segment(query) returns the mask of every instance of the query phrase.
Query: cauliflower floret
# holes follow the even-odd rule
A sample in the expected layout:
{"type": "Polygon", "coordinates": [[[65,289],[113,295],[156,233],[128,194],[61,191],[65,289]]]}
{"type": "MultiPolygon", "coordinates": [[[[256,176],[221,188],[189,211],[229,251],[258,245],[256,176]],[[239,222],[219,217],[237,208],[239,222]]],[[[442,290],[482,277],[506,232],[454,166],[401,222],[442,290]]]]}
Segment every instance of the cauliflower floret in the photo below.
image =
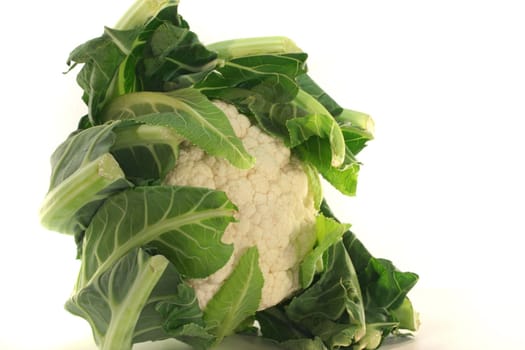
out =
{"type": "Polygon", "coordinates": [[[239,222],[231,223],[224,232],[223,242],[234,244],[234,251],[228,263],[218,271],[204,279],[194,279],[190,281],[196,292],[201,308],[204,308],[232,271],[239,259],[247,248],[257,245],[259,252],[259,263],[264,279],[264,284],[259,309],[265,309],[278,303],[300,287],[298,275],[299,265],[307,252],[311,250],[315,242],[315,220],[317,212],[307,176],[300,161],[291,155],[290,151],[281,141],[265,133],[256,126],[252,125],[247,117],[239,113],[235,107],[217,100],[215,103],[228,117],[236,134],[241,140],[245,148],[256,160],[255,166],[247,170],[236,168],[222,158],[213,157],[196,147],[185,143],[181,147],[176,166],[166,178],[166,183],[170,185],[184,185],[210,188],[224,191],[232,202],[238,207],[236,218],[239,222]]]}

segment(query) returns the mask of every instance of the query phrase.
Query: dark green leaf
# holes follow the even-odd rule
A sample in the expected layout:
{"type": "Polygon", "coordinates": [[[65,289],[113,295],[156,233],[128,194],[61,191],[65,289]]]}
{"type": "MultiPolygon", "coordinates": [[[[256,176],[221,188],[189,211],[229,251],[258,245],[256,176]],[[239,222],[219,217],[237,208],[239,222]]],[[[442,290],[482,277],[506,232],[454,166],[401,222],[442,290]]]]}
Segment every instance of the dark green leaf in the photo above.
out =
{"type": "Polygon", "coordinates": [[[165,272],[169,262],[163,257],[159,255],[152,257],[140,249],[133,249],[119,259],[109,268],[78,290],[66,304],[66,309],[72,313],[86,319],[91,325],[97,345],[102,349],[131,349],[135,332],[142,328],[139,321],[143,309],[149,300],[158,297],[151,293],[165,272]]]}
{"type": "Polygon", "coordinates": [[[272,339],[280,342],[284,342],[291,339],[300,339],[309,337],[311,335],[309,331],[305,329],[301,329],[300,326],[291,321],[280,307],[276,306],[274,307],[257,312],[256,318],[259,323],[262,335],[266,338],[272,339]]]}
{"type": "Polygon", "coordinates": [[[285,308],[287,316],[294,322],[308,329],[310,333],[321,338],[326,345],[331,349],[341,346],[348,346],[365,333],[365,319],[363,302],[356,272],[343,244],[339,242],[331,246],[327,253],[327,265],[320,277],[314,284],[292,300],[285,308]]]}
{"type": "Polygon", "coordinates": [[[184,139],[175,133],[172,128],[159,125],[152,125],[136,121],[130,122],[122,123],[123,126],[116,129],[117,136],[116,141],[111,150],[112,153],[121,166],[128,179],[138,185],[147,184],[157,184],[162,182],[165,178],[169,171],[173,170],[178,153],[178,146],[184,139]]]}
{"type": "Polygon", "coordinates": [[[332,116],[336,116],[340,114],[344,109],[340,106],[318,85],[315,82],[309,75],[303,74],[296,78],[300,88],[318,100],[328,111],[332,116]]]}
{"type": "Polygon", "coordinates": [[[206,331],[204,327],[203,314],[199,306],[194,290],[188,284],[182,283],[177,286],[177,293],[169,300],[158,302],[157,309],[164,320],[163,327],[166,332],[179,340],[189,344],[198,349],[204,349],[209,347],[215,340],[214,336],[206,331]]]}
{"type": "Polygon", "coordinates": [[[344,194],[349,195],[355,195],[357,186],[358,175],[360,167],[358,163],[350,161],[346,155],[349,153],[345,153],[345,160],[342,168],[336,168],[331,165],[330,161],[332,157],[330,145],[327,140],[316,138],[311,138],[297,147],[295,149],[303,160],[310,163],[315,166],[322,176],[337,189],[344,194]]]}
{"type": "Polygon", "coordinates": [[[167,22],[165,22],[156,29],[148,42],[145,53],[144,62],[143,85],[146,90],[154,90],[161,91],[167,88],[171,89],[187,87],[187,83],[196,80],[190,77],[204,77],[204,74],[215,68],[217,55],[213,52],[208,50],[199,40],[196,34],[191,31],[187,28],[182,28],[167,22]]]}
{"type": "Polygon", "coordinates": [[[91,40],[81,45],[72,51],[68,60],[68,64],[75,61],[75,64],[84,64],[77,76],[77,81],[79,85],[83,90],[83,100],[88,106],[88,113],[91,124],[99,124],[97,117],[104,105],[113,96],[110,87],[118,71],[120,65],[126,56],[116,44],[109,35],[105,34],[100,37],[91,40]]]}
{"type": "Polygon", "coordinates": [[[74,133],[56,149],[51,158],[52,170],[49,191],[46,196],[40,212],[42,224],[49,229],[64,233],[79,235],[85,230],[92,217],[103,201],[114,193],[130,187],[131,185],[125,178],[124,174],[118,163],[109,152],[114,143],[116,138],[114,130],[118,123],[111,124],[94,127],[74,133]]]}
{"type": "Polygon", "coordinates": [[[157,186],[139,187],[122,192],[107,199],[93,218],[85,234],[83,251],[91,254],[84,254],[77,288],[82,287],[109,269],[117,261],[132,249],[146,245],[153,246],[173,263],[179,272],[190,277],[206,277],[224,265],[228,260],[232,252],[232,246],[223,244],[220,240],[227,225],[232,221],[235,208],[222,192],[201,188],[157,186]],[[208,254],[211,250],[215,254],[208,254]]]}
{"type": "Polygon", "coordinates": [[[283,138],[288,138],[288,132],[285,125],[287,120],[297,116],[303,116],[297,114],[296,107],[291,103],[297,94],[299,89],[295,81],[295,77],[305,72],[306,54],[297,53],[297,54],[269,55],[261,55],[238,58],[225,62],[223,66],[218,68],[207,76],[204,80],[194,85],[209,97],[220,99],[234,104],[244,113],[254,118],[262,129],[270,133],[283,138]]]}
{"type": "MultiPolygon", "coordinates": [[[[290,145],[292,148],[301,144],[311,138],[313,143],[315,139],[323,139],[328,142],[331,151],[330,166],[333,167],[338,167],[343,164],[345,157],[345,142],[343,135],[339,126],[336,122],[330,115],[320,114],[312,114],[303,117],[299,117],[288,120],[286,123],[290,136],[290,145]]],[[[324,143],[319,142],[320,145],[324,143]]]]}

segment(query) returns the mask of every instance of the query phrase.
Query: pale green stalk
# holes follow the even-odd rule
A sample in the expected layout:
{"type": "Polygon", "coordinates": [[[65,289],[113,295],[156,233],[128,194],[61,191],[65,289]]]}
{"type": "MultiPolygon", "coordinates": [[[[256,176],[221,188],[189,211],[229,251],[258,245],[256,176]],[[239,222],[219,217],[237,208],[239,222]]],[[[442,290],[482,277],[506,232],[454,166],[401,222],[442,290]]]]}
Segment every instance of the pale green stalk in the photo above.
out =
{"type": "Polygon", "coordinates": [[[183,138],[176,134],[172,128],[162,126],[142,124],[143,125],[135,125],[117,130],[117,137],[115,143],[112,148],[113,151],[123,149],[131,148],[138,145],[144,145],[145,143],[152,144],[166,144],[170,146],[175,154],[177,153],[178,147],[183,140],[183,138]]]}
{"type": "Polygon", "coordinates": [[[125,178],[125,175],[117,162],[108,152],[95,160],[80,168],[74,173],[61,183],[50,191],[46,197],[40,212],[41,222],[43,226],[51,230],[59,232],[72,234],[76,225],[75,214],[83,207],[97,198],[100,192],[115,182],[125,178]]]}
{"type": "Polygon", "coordinates": [[[134,281],[125,298],[116,308],[112,309],[112,315],[110,324],[104,336],[104,339],[100,345],[101,350],[132,349],[133,333],[141,312],[149,298],[150,294],[158,282],[165,270],[169,262],[163,255],[157,255],[152,257],[148,257],[146,262],[139,261],[140,265],[144,264],[134,281]]]}
{"type": "Polygon", "coordinates": [[[208,50],[217,52],[220,59],[229,60],[240,57],[267,54],[278,54],[299,53],[303,51],[289,38],[280,36],[273,36],[271,37],[263,37],[236,39],[223,41],[207,45],[208,50]]]}
{"type": "Polygon", "coordinates": [[[145,24],[149,19],[153,17],[163,8],[169,5],[172,6],[178,5],[179,1],[177,0],[136,0],[135,2],[127,11],[121,18],[114,27],[114,29],[123,30],[130,30],[145,24]]]}

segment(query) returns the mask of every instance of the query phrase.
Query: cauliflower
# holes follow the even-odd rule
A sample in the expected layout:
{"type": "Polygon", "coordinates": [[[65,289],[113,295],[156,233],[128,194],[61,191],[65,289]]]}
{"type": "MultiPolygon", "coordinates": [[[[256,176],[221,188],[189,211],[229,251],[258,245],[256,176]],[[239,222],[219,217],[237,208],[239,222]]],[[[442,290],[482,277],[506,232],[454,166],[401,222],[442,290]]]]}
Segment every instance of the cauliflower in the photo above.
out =
{"type": "Polygon", "coordinates": [[[400,330],[417,330],[417,322],[407,293],[418,280],[417,274],[398,271],[390,261],[373,257],[346,224],[337,220],[323,197],[320,176],[344,195],[355,195],[360,164],[355,157],[373,137],[373,121],[368,115],[339,106],[310,76],[306,64],[308,55],[287,37],[240,38],[204,45],[178,12],[178,0],[137,0],[114,29],[106,27],[102,36],[91,39],[73,50],[68,59],[69,71],[82,64],[77,77],[88,111],[78,122],[78,128],[52,153],[50,185],[40,212],[43,227],[73,236],[81,263],[78,277],[65,308],[88,321],[99,349],[131,350],[134,343],[174,338],[201,350],[213,348],[229,335],[248,332],[283,344],[285,348],[340,349],[377,348],[388,334],[401,334],[400,330]]]}
{"type": "Polygon", "coordinates": [[[247,248],[257,246],[260,255],[259,264],[264,277],[264,284],[259,308],[264,309],[273,306],[300,288],[298,274],[299,264],[315,243],[315,218],[318,211],[314,204],[314,196],[309,187],[309,179],[304,170],[302,162],[292,155],[282,141],[267,134],[258,127],[251,124],[247,117],[239,113],[235,107],[219,100],[213,103],[226,114],[236,134],[242,141],[245,148],[257,160],[253,168],[241,169],[233,166],[224,159],[209,155],[198,147],[185,142],[181,147],[176,166],[168,175],[165,182],[170,185],[182,185],[211,188],[224,191],[232,202],[238,207],[237,222],[230,224],[223,235],[223,242],[233,244],[234,251],[228,263],[215,273],[204,279],[194,279],[190,281],[196,292],[202,310],[232,271],[240,257],[247,248]]]}

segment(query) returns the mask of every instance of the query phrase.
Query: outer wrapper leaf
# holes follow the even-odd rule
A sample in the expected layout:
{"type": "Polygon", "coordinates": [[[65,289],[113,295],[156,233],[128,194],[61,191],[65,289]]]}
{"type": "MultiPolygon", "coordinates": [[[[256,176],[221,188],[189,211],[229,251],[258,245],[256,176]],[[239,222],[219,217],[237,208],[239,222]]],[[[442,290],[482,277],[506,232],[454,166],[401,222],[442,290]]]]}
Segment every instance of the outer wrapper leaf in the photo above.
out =
{"type": "Polygon", "coordinates": [[[305,66],[306,54],[300,53],[293,54],[271,55],[259,55],[236,58],[226,62],[208,75],[205,79],[195,85],[195,88],[200,89],[206,96],[223,100],[236,105],[243,113],[253,117],[261,128],[271,134],[285,139],[288,134],[285,124],[287,120],[297,115],[290,103],[295,97],[299,89],[295,81],[295,76],[305,73],[305,66]]]}
{"type": "Polygon", "coordinates": [[[255,163],[252,156],[248,154],[241,142],[236,136],[226,115],[203,95],[197,90],[189,88],[174,91],[169,93],[141,92],[122,96],[113,100],[104,113],[104,120],[116,120],[129,119],[153,125],[169,127],[176,133],[198,146],[210,154],[225,158],[234,165],[241,168],[249,168],[255,163]]]}
{"type": "Polygon", "coordinates": [[[71,312],[88,320],[92,327],[94,336],[98,346],[101,350],[126,349],[131,349],[134,333],[142,328],[139,321],[143,309],[151,298],[157,297],[151,294],[157,284],[162,277],[168,265],[168,261],[160,255],[152,257],[139,249],[134,249],[120,259],[108,269],[91,281],[75,294],[66,304],[66,308],[71,312]]]}
{"type": "Polygon", "coordinates": [[[124,173],[110,153],[116,138],[114,131],[116,124],[109,124],[92,128],[72,134],[69,138],[56,149],[51,158],[52,170],[49,191],[45,199],[40,212],[42,224],[49,229],[64,233],[79,235],[85,230],[94,214],[105,199],[114,193],[130,187],[130,183],[126,181],[124,173]]]}
{"type": "Polygon", "coordinates": [[[85,234],[83,251],[90,253],[83,255],[80,275],[77,284],[77,290],[88,284],[109,269],[121,258],[133,249],[147,245],[151,249],[156,249],[170,260],[180,273],[192,278],[206,277],[224,265],[228,260],[233,250],[232,246],[223,244],[220,240],[227,225],[233,220],[234,206],[222,192],[201,188],[157,186],[150,186],[131,189],[120,193],[107,200],[93,218],[85,234]],[[215,254],[207,254],[211,250],[215,254]]]}

